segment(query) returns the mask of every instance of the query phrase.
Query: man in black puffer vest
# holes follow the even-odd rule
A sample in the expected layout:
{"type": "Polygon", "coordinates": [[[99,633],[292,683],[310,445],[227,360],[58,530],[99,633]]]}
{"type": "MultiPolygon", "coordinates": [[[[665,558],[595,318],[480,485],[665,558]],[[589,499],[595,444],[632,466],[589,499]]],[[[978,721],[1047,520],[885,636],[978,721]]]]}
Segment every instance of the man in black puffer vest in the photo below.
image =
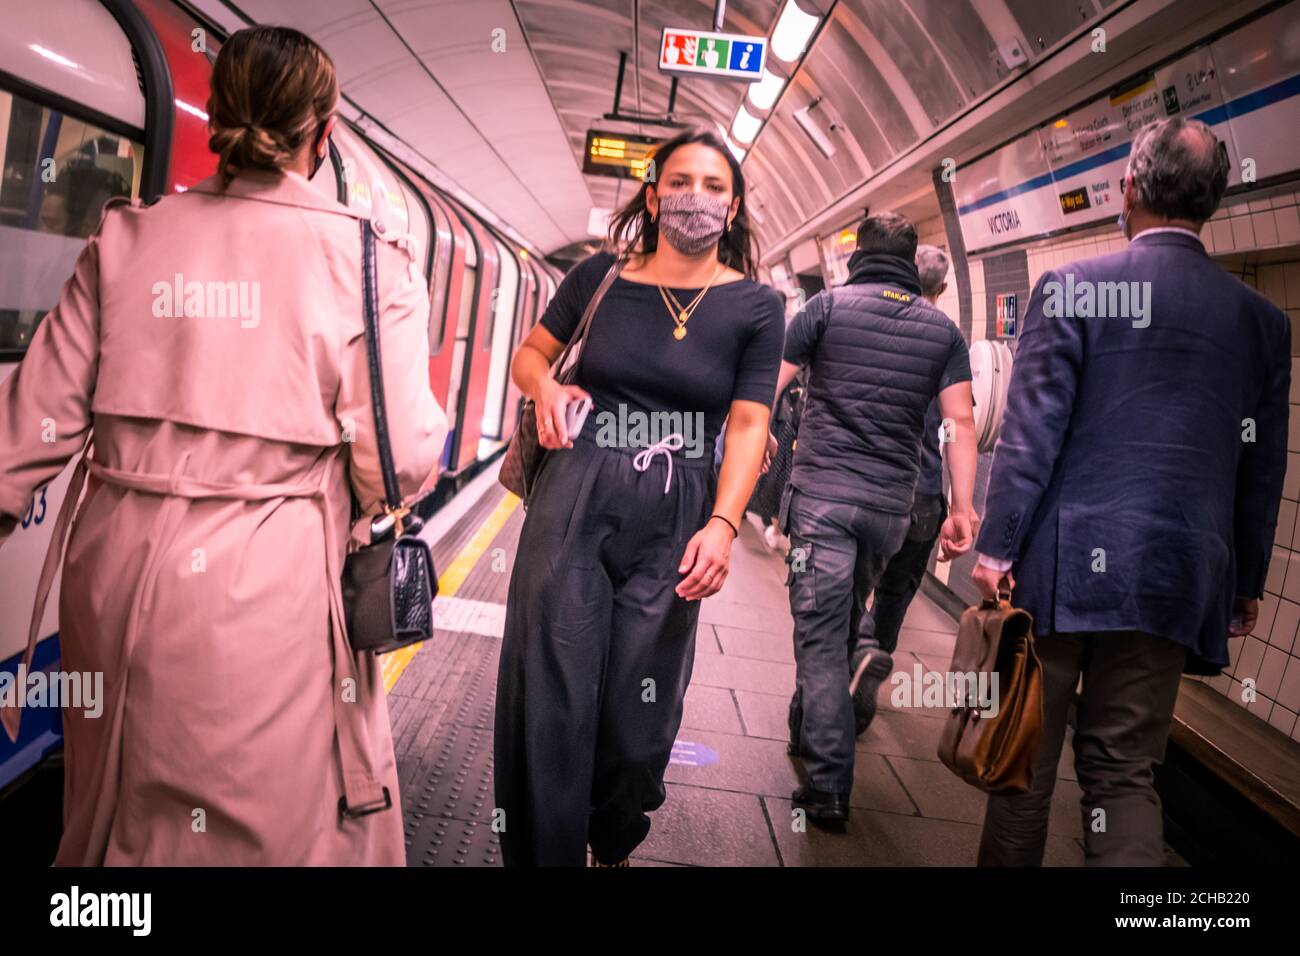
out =
{"type": "Polygon", "coordinates": [[[891,666],[890,657],[868,640],[860,651],[850,625],[854,594],[869,595],[906,537],[920,465],[922,432],[928,406],[938,396],[951,476],[952,509],[939,538],[948,558],[970,549],[975,521],[972,505],[976,460],[969,353],[957,326],[923,297],[915,261],[917,237],[911,222],[895,213],[870,216],[860,227],[846,285],[815,296],[788,326],[778,394],[802,366],[810,367],[807,401],[781,517],[791,540],[789,584],[798,683],[790,711],[791,751],[802,757],[808,782],[793,794],[794,804],[816,821],[846,820],[853,777],[855,714],[848,686],[856,668],[877,687],[891,666]]]}

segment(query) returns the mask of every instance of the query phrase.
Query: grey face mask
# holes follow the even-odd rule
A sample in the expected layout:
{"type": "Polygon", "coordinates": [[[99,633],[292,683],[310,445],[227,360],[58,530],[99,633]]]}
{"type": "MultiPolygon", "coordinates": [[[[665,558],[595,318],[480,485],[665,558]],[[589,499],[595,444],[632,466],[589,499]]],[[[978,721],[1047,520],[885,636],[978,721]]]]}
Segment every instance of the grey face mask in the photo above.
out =
{"type": "Polygon", "coordinates": [[[700,193],[678,193],[661,196],[659,201],[658,224],[660,235],[676,249],[686,255],[697,255],[718,241],[726,226],[729,205],[725,201],[700,193]]]}

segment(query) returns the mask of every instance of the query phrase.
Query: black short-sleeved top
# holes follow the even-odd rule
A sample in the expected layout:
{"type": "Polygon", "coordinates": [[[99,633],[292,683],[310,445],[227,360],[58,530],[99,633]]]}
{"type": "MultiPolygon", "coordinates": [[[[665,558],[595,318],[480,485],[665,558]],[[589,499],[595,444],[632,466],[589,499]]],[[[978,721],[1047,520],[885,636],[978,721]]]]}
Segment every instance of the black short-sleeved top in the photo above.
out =
{"type": "MultiPolygon", "coordinates": [[[[619,277],[613,282],[594,315],[575,381],[592,395],[593,405],[587,429],[603,410],[617,415],[622,403],[628,412],[689,414],[702,413],[705,449],[710,451],[733,400],[749,400],[771,407],[781,360],[785,325],[782,299],[772,288],[748,279],[711,286],[687,323],[687,335],[679,341],[672,336],[676,325],[656,286],[619,277]]],[[[540,323],[561,342],[568,342],[589,302],[614,260],[612,253],[598,253],[574,267],[564,278],[540,323]]],[[[680,303],[687,306],[701,289],[670,288],[680,303]]]]}

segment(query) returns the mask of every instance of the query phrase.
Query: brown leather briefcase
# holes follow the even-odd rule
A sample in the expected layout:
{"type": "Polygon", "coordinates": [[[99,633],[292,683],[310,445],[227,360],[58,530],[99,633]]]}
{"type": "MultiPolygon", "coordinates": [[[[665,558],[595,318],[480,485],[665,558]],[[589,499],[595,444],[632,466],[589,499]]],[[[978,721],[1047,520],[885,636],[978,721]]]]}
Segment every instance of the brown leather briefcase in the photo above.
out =
{"type": "Polygon", "coordinates": [[[1030,789],[1034,759],[1042,735],[1043,713],[1042,668],[1034,646],[1031,614],[1012,607],[1006,597],[966,609],[961,619],[948,681],[960,680],[958,705],[950,710],[938,749],[939,760],[970,784],[992,794],[1021,793],[1030,789]],[[986,708],[978,698],[982,690],[995,704],[986,708]]]}

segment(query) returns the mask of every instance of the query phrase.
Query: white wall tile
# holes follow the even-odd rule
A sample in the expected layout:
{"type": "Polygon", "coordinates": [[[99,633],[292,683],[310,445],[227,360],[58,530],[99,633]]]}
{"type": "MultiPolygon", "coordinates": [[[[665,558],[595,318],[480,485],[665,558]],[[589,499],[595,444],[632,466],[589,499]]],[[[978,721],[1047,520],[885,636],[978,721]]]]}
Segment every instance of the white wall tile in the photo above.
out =
{"type": "Polygon", "coordinates": [[[1286,292],[1286,309],[1300,308],[1300,261],[1282,263],[1286,292]]]}
{"type": "Polygon", "coordinates": [[[1238,216],[1230,220],[1234,245],[1237,250],[1244,250],[1256,248],[1255,236],[1251,220],[1248,216],[1238,216]]]}
{"type": "Polygon", "coordinates": [[[1283,245],[1292,245],[1300,243],[1300,210],[1295,205],[1274,210],[1274,218],[1276,223],[1279,243],[1283,245]]]}
{"type": "Polygon", "coordinates": [[[1258,617],[1254,631],[1255,635],[1267,641],[1269,635],[1275,622],[1276,614],[1280,600],[1278,596],[1266,592],[1260,601],[1258,617]]]}
{"type": "Polygon", "coordinates": [[[1295,499],[1300,498],[1300,454],[1289,453],[1287,471],[1284,481],[1283,492],[1284,497],[1295,499]]]}
{"type": "Polygon", "coordinates": [[[1263,662],[1266,645],[1257,638],[1248,635],[1233,673],[1233,681],[1239,681],[1249,678],[1257,678],[1263,662]]]}
{"type": "Polygon", "coordinates": [[[1271,699],[1275,699],[1288,663],[1291,659],[1289,654],[1277,647],[1267,647],[1264,653],[1264,658],[1257,677],[1257,688],[1260,693],[1267,696],[1271,699]]]}
{"type": "Polygon", "coordinates": [[[1274,707],[1274,702],[1271,698],[1256,692],[1252,700],[1247,701],[1245,705],[1248,712],[1252,715],[1263,721],[1268,720],[1274,707]]]}
{"type": "Polygon", "coordinates": [[[1275,217],[1271,209],[1263,212],[1252,214],[1251,219],[1258,248],[1278,246],[1278,236],[1275,217]]]}
{"type": "Polygon", "coordinates": [[[1295,728],[1295,724],[1297,717],[1296,713],[1290,711],[1278,704],[1274,709],[1269,719],[1269,723],[1284,734],[1289,736],[1295,728]]]}
{"type": "Polygon", "coordinates": [[[1296,520],[1297,504],[1282,498],[1279,506],[1275,534],[1275,544],[1288,549],[1292,547],[1293,532],[1296,520]]]}
{"type": "Polygon", "coordinates": [[[1290,652],[1294,644],[1296,634],[1300,626],[1300,605],[1282,598],[1278,603],[1274,621],[1267,635],[1267,642],[1274,646],[1290,652]]]}
{"type": "Polygon", "coordinates": [[[1300,658],[1291,657],[1287,663],[1287,667],[1275,699],[1280,704],[1290,710],[1300,713],[1300,658]]]}

